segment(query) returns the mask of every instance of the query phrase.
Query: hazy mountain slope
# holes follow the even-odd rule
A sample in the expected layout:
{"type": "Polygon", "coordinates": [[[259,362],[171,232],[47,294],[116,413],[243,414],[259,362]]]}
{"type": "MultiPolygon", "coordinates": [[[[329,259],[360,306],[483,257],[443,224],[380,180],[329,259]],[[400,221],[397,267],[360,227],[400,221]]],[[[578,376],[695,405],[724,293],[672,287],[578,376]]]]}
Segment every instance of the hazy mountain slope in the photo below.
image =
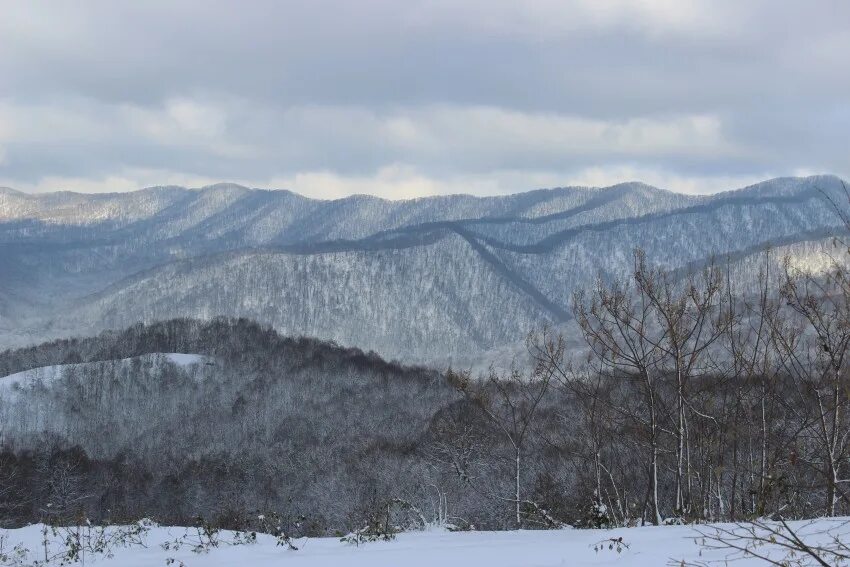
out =
{"type": "Polygon", "coordinates": [[[713,255],[718,257],[744,250],[754,253],[770,244],[785,244],[800,239],[809,239],[840,230],[840,224],[829,204],[816,196],[801,202],[776,203],[767,201],[749,204],[727,204],[717,207],[706,206],[680,211],[667,215],[653,216],[596,226],[590,225],[578,231],[562,233],[528,248],[494,247],[494,252],[515,271],[522,273],[545,295],[555,301],[567,303],[573,290],[591,285],[598,274],[608,277],[623,278],[632,270],[632,251],[636,246],[646,250],[651,261],[670,269],[675,269],[692,263],[707,262],[713,255]]]}
{"type": "Polygon", "coordinates": [[[131,239],[137,244],[161,242],[190,249],[228,249],[248,246],[361,239],[380,232],[431,222],[459,221],[464,224],[500,226],[517,219],[539,224],[551,222],[559,215],[571,216],[589,210],[599,210],[600,214],[587,220],[618,218],[684,206],[697,199],[636,184],[626,184],[604,189],[577,188],[542,190],[501,197],[482,198],[463,195],[424,198],[405,201],[390,201],[361,195],[330,201],[309,199],[287,191],[250,190],[233,184],[220,184],[197,190],[174,188],[153,188],[127,194],[91,195],[60,193],[41,195],[14,194],[4,207],[0,200],[0,242],[26,237],[32,243],[56,244],[55,235],[61,235],[65,246],[84,243],[121,245],[131,239]]]}
{"type": "Polygon", "coordinates": [[[433,245],[401,250],[357,251],[309,255],[267,252],[247,252],[170,264],[113,287],[69,313],[67,331],[87,327],[87,322],[96,322],[93,328],[121,327],[132,321],[153,321],[175,316],[210,317],[224,313],[269,323],[284,334],[317,336],[415,361],[473,352],[522,337],[536,323],[551,320],[552,314],[485,261],[462,237],[445,238],[433,245]]]}
{"type": "Polygon", "coordinates": [[[841,228],[833,203],[847,202],[839,178],[783,178],[712,196],[684,196],[632,182],[604,189],[567,188],[485,198],[458,195],[393,202],[360,195],[332,201],[312,200],[287,191],[261,191],[223,183],[200,190],[155,188],[127,194],[85,195],[62,193],[36,196],[3,190],[0,196],[0,346],[181,315],[195,317],[238,314],[265,322],[288,334],[307,334],[375,350],[387,357],[419,361],[464,357],[516,343],[532,327],[567,320],[573,291],[591,285],[597,276],[619,277],[630,271],[632,249],[645,248],[650,260],[675,270],[698,266],[713,255],[731,254],[740,260],[770,244],[782,245],[817,240],[841,228]]]}
{"type": "Polygon", "coordinates": [[[180,200],[187,193],[186,189],[175,187],[156,187],[128,193],[96,194],[84,194],[69,192],[61,192],[32,195],[8,189],[0,188],[0,219],[5,221],[25,219],[42,221],[53,224],[65,224],[90,225],[103,222],[108,222],[119,225],[153,215],[180,200]]]}

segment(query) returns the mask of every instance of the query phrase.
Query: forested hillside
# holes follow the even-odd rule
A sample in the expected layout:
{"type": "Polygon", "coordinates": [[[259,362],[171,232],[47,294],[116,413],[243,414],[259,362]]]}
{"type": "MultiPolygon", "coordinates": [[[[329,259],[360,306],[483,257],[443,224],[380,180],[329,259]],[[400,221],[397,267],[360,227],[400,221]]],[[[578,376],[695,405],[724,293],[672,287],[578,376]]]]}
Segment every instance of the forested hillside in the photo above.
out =
{"type": "Polygon", "coordinates": [[[641,250],[632,255],[633,274],[610,283],[602,281],[575,296],[571,314],[585,349],[577,351],[556,331],[543,325],[526,338],[528,366],[480,374],[457,368],[443,372],[385,362],[378,355],[310,339],[284,338],[271,328],[245,320],[171,320],[85,338],[62,340],[0,354],[0,443],[0,512],[7,525],[42,520],[60,523],[81,515],[101,521],[152,516],[167,523],[186,524],[199,515],[212,525],[239,529],[258,514],[279,514],[289,533],[323,535],[354,530],[375,537],[410,528],[437,525],[454,529],[575,526],[596,527],[754,519],[834,516],[850,511],[843,479],[847,472],[850,395],[846,386],[846,355],[850,346],[850,287],[837,243],[831,259],[805,262],[805,253],[780,261],[766,252],[755,265],[712,264],[683,275],[654,268],[641,250]],[[755,289],[731,285],[732,270],[754,271],[755,289]]]}
{"type": "MultiPolygon", "coordinates": [[[[315,337],[378,352],[383,358],[442,366],[477,363],[486,368],[496,351],[504,351],[507,360],[519,351],[526,332],[540,324],[562,325],[571,318],[571,295],[593,284],[598,276],[610,282],[631,273],[631,250],[641,247],[655,265],[680,272],[706,263],[713,255],[742,264],[768,246],[797,250],[845,232],[833,205],[845,199],[842,180],[827,176],[776,179],[746,188],[710,196],[683,196],[633,182],[602,189],[566,188],[484,198],[453,196],[392,202],[360,195],[333,201],[311,200],[289,192],[254,190],[232,185],[216,185],[196,191],[167,186],[125,194],[83,195],[68,193],[33,195],[3,190],[0,201],[0,346],[16,346],[178,316],[201,319],[223,316],[245,317],[270,325],[285,335],[315,337]]],[[[739,285],[754,285],[751,272],[732,277],[739,285]]]]}
{"type": "Polygon", "coordinates": [[[17,486],[0,507],[6,523],[33,520],[52,502],[51,513],[66,514],[80,506],[99,516],[132,517],[140,514],[187,521],[199,513],[212,516],[285,509],[309,516],[318,531],[344,527],[373,499],[393,491],[400,479],[428,474],[414,450],[427,436],[434,415],[458,402],[460,396],[434,371],[391,365],[376,356],[315,341],[284,339],[271,330],[245,321],[218,320],[210,323],[176,320],[81,340],[62,341],[0,355],[0,375],[14,374],[0,380],[0,431],[6,448],[0,478],[17,486]],[[202,355],[183,359],[155,353],[176,352],[202,355]]]}

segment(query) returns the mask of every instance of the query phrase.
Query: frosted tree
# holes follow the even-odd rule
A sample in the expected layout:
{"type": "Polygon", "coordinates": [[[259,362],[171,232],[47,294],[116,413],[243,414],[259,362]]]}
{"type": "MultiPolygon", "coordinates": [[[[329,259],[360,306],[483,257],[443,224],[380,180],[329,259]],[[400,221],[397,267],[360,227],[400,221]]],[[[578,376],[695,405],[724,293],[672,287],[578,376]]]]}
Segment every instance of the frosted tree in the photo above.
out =
{"type": "Polygon", "coordinates": [[[523,461],[526,443],[531,433],[536,414],[548,390],[553,374],[552,368],[539,367],[527,374],[513,368],[505,374],[501,374],[492,369],[484,382],[473,382],[468,375],[455,376],[453,380],[465,395],[479,407],[508,442],[512,450],[513,464],[514,493],[512,497],[507,499],[513,504],[516,528],[521,527],[523,522],[523,506],[530,506],[551,523],[556,523],[543,508],[531,500],[523,497],[522,486],[523,461]]]}

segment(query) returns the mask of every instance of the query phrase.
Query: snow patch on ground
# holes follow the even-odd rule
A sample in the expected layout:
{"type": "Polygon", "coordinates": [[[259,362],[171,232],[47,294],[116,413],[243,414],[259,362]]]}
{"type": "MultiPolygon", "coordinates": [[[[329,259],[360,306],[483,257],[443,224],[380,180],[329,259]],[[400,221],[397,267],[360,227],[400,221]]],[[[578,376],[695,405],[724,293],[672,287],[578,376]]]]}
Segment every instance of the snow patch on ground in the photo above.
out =
{"type": "MultiPolygon", "coordinates": [[[[705,550],[699,541],[701,534],[711,530],[711,526],[667,526],[609,530],[580,530],[484,532],[452,532],[432,531],[399,534],[395,541],[367,543],[357,547],[332,538],[298,539],[293,542],[301,549],[293,551],[277,546],[274,537],[259,535],[256,544],[234,546],[226,544],[234,537],[228,532],[221,532],[222,546],[198,555],[187,547],[165,550],[161,545],[190,533],[184,528],[154,527],[145,537],[146,546],[115,550],[113,558],[88,556],[86,563],[114,567],[149,567],[165,565],[169,558],[176,560],[171,564],[189,567],[229,567],[234,565],[267,566],[293,565],[311,567],[477,567],[540,567],[610,565],[653,567],[690,562],[713,564],[729,559],[736,565],[749,566],[764,565],[761,559],[742,559],[732,556],[729,550],[705,550]],[[621,537],[626,545],[620,553],[607,547],[607,541],[621,537]]],[[[850,537],[850,518],[790,523],[810,543],[829,539],[821,533],[829,529],[843,539],[850,537]]],[[[0,530],[0,538],[5,537],[6,551],[19,542],[32,551],[41,550],[42,533],[41,526],[36,525],[14,530],[0,530]]],[[[775,558],[785,557],[784,551],[777,546],[766,545],[758,550],[775,558]]]]}
{"type": "Polygon", "coordinates": [[[7,389],[15,389],[29,384],[39,380],[47,382],[60,378],[64,367],[73,365],[58,365],[56,366],[41,367],[20,372],[0,378],[0,391],[7,389]]]}
{"type": "Polygon", "coordinates": [[[204,355],[181,353],[152,353],[134,357],[121,359],[72,364],[55,365],[35,368],[5,376],[0,378],[0,394],[11,395],[15,392],[38,383],[46,385],[62,379],[64,375],[78,369],[82,370],[88,367],[111,365],[128,365],[136,361],[143,363],[153,364],[169,362],[183,368],[211,362],[212,358],[204,355]]]}
{"type": "Polygon", "coordinates": [[[164,356],[173,363],[179,366],[187,366],[205,363],[209,357],[197,354],[173,353],[165,353],[164,356]]]}

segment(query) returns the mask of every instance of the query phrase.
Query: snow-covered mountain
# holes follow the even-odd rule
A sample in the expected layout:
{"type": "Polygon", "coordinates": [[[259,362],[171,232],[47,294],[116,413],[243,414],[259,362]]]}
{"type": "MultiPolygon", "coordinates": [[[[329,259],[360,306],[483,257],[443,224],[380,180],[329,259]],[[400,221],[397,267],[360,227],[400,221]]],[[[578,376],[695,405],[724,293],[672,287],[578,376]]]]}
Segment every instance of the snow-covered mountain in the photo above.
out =
{"type": "Polygon", "coordinates": [[[743,276],[753,272],[751,257],[768,245],[805,253],[842,227],[834,205],[848,203],[840,179],[829,176],[773,179],[751,187],[710,196],[685,196],[633,182],[605,188],[564,188],[485,198],[460,195],[392,202],[362,195],[331,201],[309,199],[287,191],[269,191],[222,184],[195,190],[176,187],[155,187],[131,193],[88,195],[65,192],[31,195],[0,188],[0,348],[171,317],[243,316],[269,323],[285,334],[308,335],[375,350],[383,356],[410,361],[469,360],[484,352],[511,347],[535,327],[568,321],[572,292],[592,284],[597,277],[620,277],[630,272],[634,247],[644,248],[650,260],[673,270],[697,266],[713,255],[730,255],[743,276]]]}

